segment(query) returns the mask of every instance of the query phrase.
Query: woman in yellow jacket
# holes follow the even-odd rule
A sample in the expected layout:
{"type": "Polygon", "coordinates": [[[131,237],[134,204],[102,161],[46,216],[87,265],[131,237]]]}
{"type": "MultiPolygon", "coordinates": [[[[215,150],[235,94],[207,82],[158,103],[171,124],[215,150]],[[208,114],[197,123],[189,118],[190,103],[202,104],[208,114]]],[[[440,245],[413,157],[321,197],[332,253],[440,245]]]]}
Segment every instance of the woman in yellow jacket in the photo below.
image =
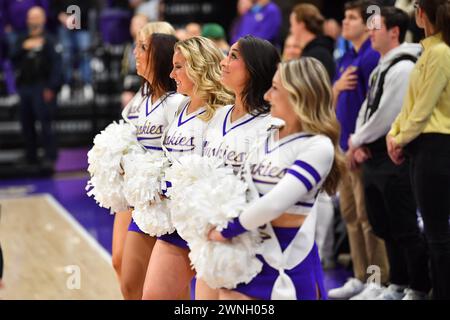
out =
{"type": "Polygon", "coordinates": [[[411,180],[415,197],[424,222],[424,229],[430,252],[433,287],[433,298],[438,299],[450,299],[450,227],[449,223],[450,213],[450,34],[450,0],[420,0],[415,3],[417,25],[425,30],[426,39],[422,40],[423,53],[410,76],[409,88],[405,98],[402,110],[392,126],[387,138],[387,144],[389,155],[394,163],[399,164],[404,161],[404,150],[410,161],[411,171],[411,180]]]}

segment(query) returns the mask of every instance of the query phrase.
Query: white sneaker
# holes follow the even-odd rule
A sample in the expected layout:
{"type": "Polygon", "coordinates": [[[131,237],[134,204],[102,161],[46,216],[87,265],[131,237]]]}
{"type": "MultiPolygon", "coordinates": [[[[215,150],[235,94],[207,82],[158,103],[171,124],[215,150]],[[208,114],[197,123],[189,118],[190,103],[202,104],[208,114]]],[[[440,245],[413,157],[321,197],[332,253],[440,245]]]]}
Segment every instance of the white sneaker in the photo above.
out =
{"type": "Polygon", "coordinates": [[[64,84],[61,89],[60,94],[60,99],[63,101],[68,101],[70,100],[71,92],[70,86],[68,84],[64,84]]]}
{"type": "Polygon", "coordinates": [[[94,96],[94,92],[92,86],[88,84],[85,84],[83,88],[83,95],[85,99],[86,100],[90,101],[93,100],[94,96]]]}
{"type": "Polygon", "coordinates": [[[365,286],[365,287],[363,291],[349,299],[352,300],[374,300],[383,293],[386,288],[379,285],[375,283],[370,283],[365,286]]]}
{"type": "Polygon", "coordinates": [[[422,292],[408,288],[404,290],[405,294],[402,300],[428,300],[428,294],[424,292],[422,292]]]}
{"type": "Polygon", "coordinates": [[[328,291],[328,297],[331,299],[348,299],[360,293],[364,288],[364,283],[359,280],[355,278],[349,278],[345,284],[341,287],[332,289],[328,291]]]}
{"type": "Polygon", "coordinates": [[[401,300],[405,296],[405,292],[403,291],[407,288],[404,286],[402,286],[394,284],[390,284],[377,298],[376,296],[376,300],[401,300]]]}

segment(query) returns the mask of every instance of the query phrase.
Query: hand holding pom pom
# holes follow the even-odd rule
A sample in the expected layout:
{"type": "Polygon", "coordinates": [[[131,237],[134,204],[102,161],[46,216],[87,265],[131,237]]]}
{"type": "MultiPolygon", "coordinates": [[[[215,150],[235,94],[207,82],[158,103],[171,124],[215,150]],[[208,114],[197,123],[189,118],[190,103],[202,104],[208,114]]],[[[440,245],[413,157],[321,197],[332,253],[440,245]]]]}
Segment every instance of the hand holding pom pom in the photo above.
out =
{"type": "Polygon", "coordinates": [[[167,194],[170,199],[169,203],[172,220],[180,236],[187,241],[190,248],[189,258],[197,273],[198,277],[205,281],[211,288],[235,288],[238,283],[247,283],[261,271],[262,264],[256,256],[261,242],[259,233],[255,231],[246,232],[229,240],[224,239],[218,230],[225,228],[232,219],[236,218],[247,205],[247,193],[248,185],[233,173],[233,169],[222,167],[216,160],[195,155],[181,157],[179,161],[166,170],[165,180],[172,182],[172,187],[168,189],[167,194]]]}
{"type": "Polygon", "coordinates": [[[211,229],[208,235],[208,239],[211,241],[221,242],[225,242],[229,241],[228,239],[224,238],[220,232],[215,229],[211,229]]]}

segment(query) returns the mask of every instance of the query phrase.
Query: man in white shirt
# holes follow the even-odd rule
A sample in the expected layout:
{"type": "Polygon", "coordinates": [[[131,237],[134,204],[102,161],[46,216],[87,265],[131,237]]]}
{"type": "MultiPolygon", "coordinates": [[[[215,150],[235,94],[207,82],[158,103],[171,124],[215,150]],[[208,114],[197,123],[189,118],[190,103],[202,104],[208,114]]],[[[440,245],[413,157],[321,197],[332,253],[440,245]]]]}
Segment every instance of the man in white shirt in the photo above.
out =
{"type": "Polygon", "coordinates": [[[393,7],[384,7],[374,21],[379,27],[370,31],[372,47],[382,55],[379,63],[370,76],[370,90],[360,110],[355,133],[349,138],[349,150],[347,154],[353,166],[362,165],[366,205],[369,221],[375,234],[385,241],[390,267],[390,285],[386,290],[377,284],[368,284],[366,289],[351,299],[373,299],[394,300],[405,299],[410,300],[425,299],[430,289],[430,282],[428,274],[428,256],[425,241],[417,223],[416,205],[411,187],[408,161],[397,167],[388,157],[385,139],[391,125],[400,111],[407,88],[410,74],[421,51],[420,45],[403,43],[409,20],[408,15],[403,10],[393,7]]]}

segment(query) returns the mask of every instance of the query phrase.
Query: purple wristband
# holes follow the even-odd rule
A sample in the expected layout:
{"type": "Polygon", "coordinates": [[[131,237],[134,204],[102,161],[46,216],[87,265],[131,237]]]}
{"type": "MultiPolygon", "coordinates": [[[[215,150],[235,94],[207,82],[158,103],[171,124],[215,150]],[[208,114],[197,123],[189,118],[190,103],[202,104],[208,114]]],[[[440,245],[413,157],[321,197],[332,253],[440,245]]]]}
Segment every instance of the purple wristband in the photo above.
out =
{"type": "Polygon", "coordinates": [[[239,217],[235,217],[232,221],[228,223],[227,227],[223,230],[221,232],[222,236],[225,238],[229,239],[237,236],[247,231],[249,231],[240,224],[239,217]]]}

